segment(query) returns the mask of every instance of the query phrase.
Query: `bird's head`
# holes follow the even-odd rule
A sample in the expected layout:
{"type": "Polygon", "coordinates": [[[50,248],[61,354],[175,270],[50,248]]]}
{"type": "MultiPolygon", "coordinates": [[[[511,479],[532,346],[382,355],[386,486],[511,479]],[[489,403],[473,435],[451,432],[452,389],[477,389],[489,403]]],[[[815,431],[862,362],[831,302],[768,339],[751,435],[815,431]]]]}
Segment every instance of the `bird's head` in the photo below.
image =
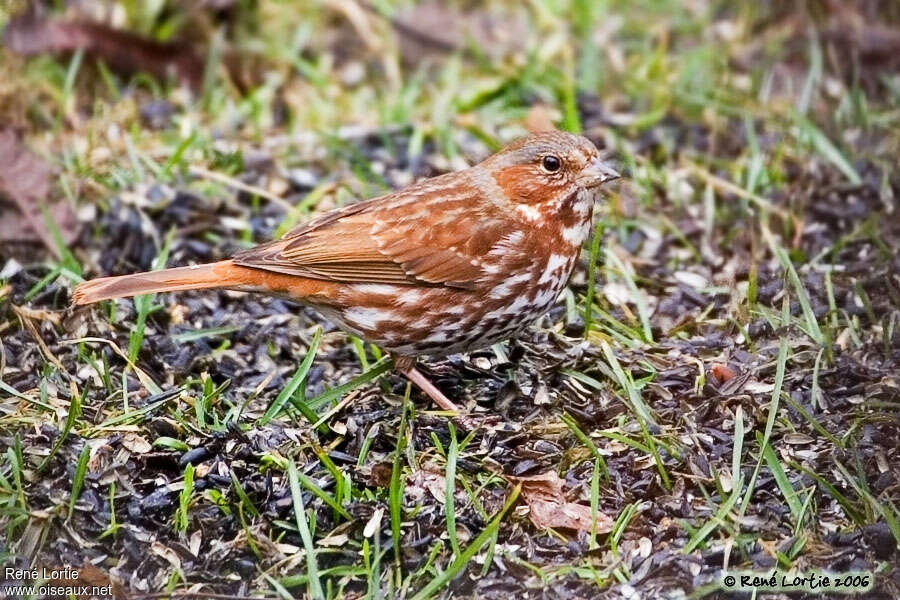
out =
{"type": "Polygon", "coordinates": [[[585,137],[559,131],[550,131],[527,136],[512,143],[482,163],[503,192],[504,198],[524,221],[548,223],[569,216],[577,220],[589,217],[597,187],[618,178],[619,174],[602,160],[596,146],[585,137]]]}

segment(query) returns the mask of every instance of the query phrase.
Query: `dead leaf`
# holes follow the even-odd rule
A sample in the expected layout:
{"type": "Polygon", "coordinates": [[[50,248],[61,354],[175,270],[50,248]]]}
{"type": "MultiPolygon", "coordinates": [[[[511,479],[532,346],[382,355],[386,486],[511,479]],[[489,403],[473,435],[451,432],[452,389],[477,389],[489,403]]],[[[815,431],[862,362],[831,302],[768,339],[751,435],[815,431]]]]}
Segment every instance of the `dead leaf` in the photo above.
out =
{"type": "Polygon", "coordinates": [[[181,570],[181,561],[177,553],[172,549],[157,541],[153,541],[149,550],[166,561],[177,570],[181,570]]]}
{"type": "Polygon", "coordinates": [[[194,556],[199,556],[199,554],[202,542],[202,533],[200,529],[198,529],[190,536],[189,541],[189,548],[191,552],[194,556]]]}
{"type": "Polygon", "coordinates": [[[78,579],[84,584],[99,587],[104,587],[110,584],[110,575],[85,559],[82,565],[78,570],[78,579]]]}
{"type": "Polygon", "coordinates": [[[732,379],[737,375],[733,369],[726,365],[721,363],[713,363],[710,368],[710,373],[722,383],[726,382],[732,379]]]}
{"type": "Polygon", "coordinates": [[[377,507],[364,528],[364,537],[371,537],[379,529],[384,512],[384,507],[377,507]]]}
{"type": "MultiPolygon", "coordinates": [[[[591,507],[587,505],[567,501],[563,492],[563,481],[553,470],[539,475],[530,477],[517,477],[507,476],[507,478],[522,485],[522,495],[529,508],[529,517],[533,524],[540,529],[551,528],[562,528],[586,531],[592,531],[591,507]]],[[[598,511],[596,527],[597,533],[606,533],[612,530],[613,519],[598,511]]]]}
{"type": "Polygon", "coordinates": [[[126,449],[135,454],[144,454],[150,452],[152,449],[152,445],[143,437],[135,433],[125,433],[122,438],[122,444],[126,449]]]}
{"type": "MultiPolygon", "coordinates": [[[[0,195],[14,203],[18,210],[0,206],[0,242],[31,242],[39,240],[59,258],[59,249],[45,223],[40,204],[50,195],[53,170],[48,163],[28,149],[13,128],[0,128],[0,195]]],[[[57,202],[47,206],[47,211],[67,244],[72,242],[78,235],[79,225],[77,218],[65,202],[57,202]]]]}
{"type": "Polygon", "coordinates": [[[349,541],[349,537],[345,534],[336,534],[338,535],[329,536],[321,539],[317,541],[317,545],[327,547],[340,547],[345,545],[349,541]]]}
{"type": "Polygon", "coordinates": [[[103,59],[114,70],[128,74],[145,71],[161,79],[171,76],[194,89],[199,89],[202,84],[205,67],[204,55],[187,41],[163,43],[95,21],[46,18],[30,12],[11,18],[4,32],[3,42],[13,52],[27,56],[45,53],[59,53],[80,50],[103,59]]]}
{"type": "Polygon", "coordinates": [[[111,586],[113,598],[117,600],[126,600],[129,596],[123,584],[120,580],[86,560],[78,570],[78,585],[82,585],[86,584],[97,588],[111,586]]]}
{"type": "Polygon", "coordinates": [[[59,326],[61,318],[60,313],[42,309],[32,309],[26,306],[18,307],[18,312],[23,316],[38,321],[46,321],[51,323],[55,326],[59,326]]]}
{"type": "Polygon", "coordinates": [[[426,490],[431,494],[434,499],[441,503],[445,503],[446,481],[444,475],[434,470],[424,468],[411,475],[408,481],[407,490],[412,493],[414,497],[421,498],[426,490]]]}

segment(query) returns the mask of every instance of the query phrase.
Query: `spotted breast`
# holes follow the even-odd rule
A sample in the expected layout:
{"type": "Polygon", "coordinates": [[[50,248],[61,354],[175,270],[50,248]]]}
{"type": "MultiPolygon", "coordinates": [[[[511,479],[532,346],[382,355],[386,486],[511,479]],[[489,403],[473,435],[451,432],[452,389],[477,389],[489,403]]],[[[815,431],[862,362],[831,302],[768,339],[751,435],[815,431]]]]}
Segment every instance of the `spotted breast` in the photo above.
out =
{"type": "Polygon", "coordinates": [[[573,270],[590,229],[593,198],[589,193],[575,192],[543,206],[511,211],[520,225],[501,236],[479,260],[479,276],[466,288],[368,283],[349,286],[342,292],[341,303],[348,308],[329,315],[347,330],[398,355],[444,355],[481,348],[510,337],[546,313],[562,292],[573,270]]]}

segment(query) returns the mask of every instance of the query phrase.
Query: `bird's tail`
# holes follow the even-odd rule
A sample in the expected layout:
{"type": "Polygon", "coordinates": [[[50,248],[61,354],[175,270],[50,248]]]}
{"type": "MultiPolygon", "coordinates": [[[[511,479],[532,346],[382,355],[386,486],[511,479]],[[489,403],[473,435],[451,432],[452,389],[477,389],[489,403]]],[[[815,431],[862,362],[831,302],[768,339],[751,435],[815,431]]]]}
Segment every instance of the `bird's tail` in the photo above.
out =
{"type": "Polygon", "coordinates": [[[240,287],[252,282],[255,269],[237,266],[230,259],[215,263],[167,269],[121,276],[99,278],[79,284],[75,289],[73,295],[73,305],[83,305],[111,299],[150,293],[199,289],[240,287]]]}

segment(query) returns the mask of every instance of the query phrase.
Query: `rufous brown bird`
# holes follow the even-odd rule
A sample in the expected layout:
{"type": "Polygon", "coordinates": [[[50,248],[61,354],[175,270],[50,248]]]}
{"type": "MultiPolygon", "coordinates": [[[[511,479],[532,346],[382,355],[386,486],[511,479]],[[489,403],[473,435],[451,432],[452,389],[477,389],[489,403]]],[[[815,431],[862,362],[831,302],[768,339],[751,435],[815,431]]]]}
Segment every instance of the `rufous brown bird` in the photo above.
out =
{"type": "Polygon", "coordinates": [[[391,352],[397,368],[445,410],[458,408],[414,367],[419,355],[446,355],[486,346],[510,337],[545,313],[563,290],[589,233],[596,188],[619,175],[602,161],[594,144],[584,137],[553,131],[521,138],[474,167],[413,183],[405,189],[329,212],[288,232],[283,238],[251,248],[221,262],[92,280],[76,286],[73,300],[76,305],[148,293],[211,288],[226,288],[282,295],[312,307],[345,330],[391,352]]]}

